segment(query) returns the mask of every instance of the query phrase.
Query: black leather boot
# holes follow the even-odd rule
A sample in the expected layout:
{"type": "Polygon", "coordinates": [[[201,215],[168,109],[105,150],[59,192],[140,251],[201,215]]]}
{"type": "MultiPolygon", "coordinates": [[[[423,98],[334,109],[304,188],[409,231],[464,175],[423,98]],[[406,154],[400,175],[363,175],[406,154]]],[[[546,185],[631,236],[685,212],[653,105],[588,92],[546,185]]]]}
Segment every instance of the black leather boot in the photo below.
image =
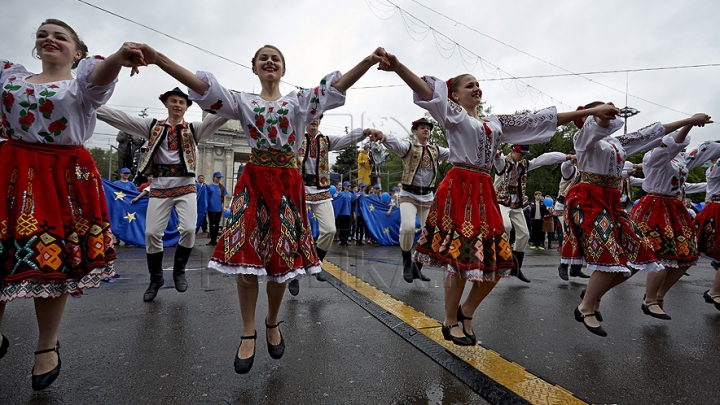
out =
{"type": "MultiPolygon", "coordinates": [[[[320,261],[322,262],[327,253],[328,252],[321,249],[317,248],[316,247],[316,251],[320,261]]],[[[327,280],[326,276],[323,274],[323,270],[321,268],[321,272],[315,274],[315,276],[317,280],[322,282],[326,282],[327,280]]]]}
{"type": "Polygon", "coordinates": [[[568,273],[568,264],[565,264],[561,263],[558,268],[558,271],[559,277],[565,281],[567,281],[569,280],[568,273]]]}
{"type": "Polygon", "coordinates": [[[417,261],[413,261],[412,264],[412,274],[414,279],[419,279],[422,281],[431,281],[431,279],[423,274],[422,274],[421,270],[424,264],[417,261]]]}
{"type": "Polygon", "coordinates": [[[517,277],[521,281],[528,283],[530,283],[529,279],[525,277],[521,270],[524,258],[524,252],[512,251],[514,258],[515,256],[516,266],[511,272],[511,275],[517,277]]]}
{"type": "Polygon", "coordinates": [[[164,284],[163,270],[162,266],[163,256],[163,251],[147,255],[148,270],[150,274],[150,284],[143,296],[143,301],[148,302],[153,300],[156,296],[158,291],[164,284]]]}
{"type": "Polygon", "coordinates": [[[569,275],[572,277],[586,278],[590,278],[590,276],[582,272],[582,266],[580,265],[571,265],[569,275]]]}
{"type": "Polygon", "coordinates": [[[412,260],[411,251],[407,251],[401,250],[402,254],[403,262],[403,279],[408,283],[412,283],[414,279],[412,269],[412,260]]]}
{"type": "Polygon", "coordinates": [[[177,246],[174,258],[173,277],[175,288],[178,292],[184,292],[188,289],[188,284],[185,277],[185,268],[193,248],[187,248],[179,245],[177,246]]]}

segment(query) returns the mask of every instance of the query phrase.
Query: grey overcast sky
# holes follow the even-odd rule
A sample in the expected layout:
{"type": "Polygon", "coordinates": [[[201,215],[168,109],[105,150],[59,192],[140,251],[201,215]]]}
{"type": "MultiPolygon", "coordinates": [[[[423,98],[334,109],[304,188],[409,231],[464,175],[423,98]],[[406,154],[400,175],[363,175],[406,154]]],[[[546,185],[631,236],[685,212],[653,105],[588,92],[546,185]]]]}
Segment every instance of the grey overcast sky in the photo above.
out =
{"type": "MultiPolygon", "coordinates": [[[[255,50],[267,43],[281,48],[287,61],[286,82],[307,87],[315,85],[322,76],[334,70],[345,72],[380,45],[419,75],[432,75],[445,79],[469,71],[480,80],[485,99],[497,114],[556,105],[563,112],[594,100],[611,101],[620,106],[630,105],[642,112],[629,120],[629,131],[657,121],[670,122],[703,111],[720,120],[720,66],[596,74],[579,76],[567,74],[620,70],[720,64],[720,1],[618,0],[592,1],[424,0],[292,0],[263,1],[70,0],[2,0],[4,21],[0,28],[3,46],[0,57],[26,66],[31,72],[40,70],[40,62],[31,57],[35,30],[45,18],[59,18],[74,27],[90,48],[91,54],[108,55],[126,41],[146,42],[192,71],[211,70],[226,87],[246,91],[259,91],[259,82],[251,70],[168,37],[173,37],[248,67],[255,50]],[[563,76],[497,80],[510,77],[559,75],[563,76]],[[150,27],[158,33],[128,20],[150,27]]],[[[400,135],[406,135],[411,122],[425,113],[413,104],[411,92],[395,74],[372,69],[348,92],[346,105],[327,114],[321,129],[326,133],[341,133],[345,126],[371,126],[400,135]]],[[[124,69],[109,105],[133,113],[148,107],[149,114],[163,119],[166,114],[156,96],[179,84],[153,65],[131,79],[124,69]]],[[[89,146],[108,146],[117,131],[100,122],[89,146]]],[[[692,130],[692,143],[719,138],[719,124],[692,130]]],[[[188,112],[188,119],[200,119],[201,111],[194,105],[188,112]]],[[[283,93],[291,92],[295,87],[285,83],[283,93]]]]}

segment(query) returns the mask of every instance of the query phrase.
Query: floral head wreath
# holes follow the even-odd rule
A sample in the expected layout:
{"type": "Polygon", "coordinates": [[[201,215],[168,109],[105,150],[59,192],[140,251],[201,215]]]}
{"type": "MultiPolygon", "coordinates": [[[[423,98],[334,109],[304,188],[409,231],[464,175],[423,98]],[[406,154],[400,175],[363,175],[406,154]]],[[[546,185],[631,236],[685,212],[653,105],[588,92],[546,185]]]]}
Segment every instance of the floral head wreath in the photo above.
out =
{"type": "MultiPolygon", "coordinates": [[[[580,129],[583,127],[584,122],[582,118],[577,118],[579,119],[574,120],[575,125],[580,129]]],[[[579,106],[576,110],[576,111],[580,111],[585,110],[585,107],[583,106],[579,106]]]]}

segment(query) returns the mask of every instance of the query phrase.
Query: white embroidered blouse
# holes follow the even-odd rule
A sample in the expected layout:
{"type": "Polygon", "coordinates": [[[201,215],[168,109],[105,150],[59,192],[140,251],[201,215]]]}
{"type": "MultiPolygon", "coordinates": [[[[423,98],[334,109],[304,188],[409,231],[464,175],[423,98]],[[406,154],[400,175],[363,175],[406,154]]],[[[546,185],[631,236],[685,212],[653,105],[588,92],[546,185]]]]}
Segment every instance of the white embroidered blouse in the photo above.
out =
{"type": "Polygon", "coordinates": [[[0,80],[2,103],[2,141],[12,139],[32,143],[41,143],[59,145],[81,145],[92,137],[96,124],[96,112],[99,107],[107,102],[112,95],[117,79],[104,86],[93,85],[87,80],[95,64],[103,60],[102,56],[92,56],[81,60],[77,68],[75,79],[37,84],[26,82],[27,78],[34,75],[21,65],[0,59],[0,80]]]}
{"type": "Polygon", "coordinates": [[[423,100],[414,92],[414,100],[415,104],[425,109],[445,128],[450,152],[449,161],[454,165],[469,165],[490,171],[499,143],[526,144],[535,144],[549,141],[556,131],[557,123],[557,113],[554,107],[547,108],[536,113],[532,113],[516,115],[491,115],[479,120],[469,116],[465,110],[458,104],[448,99],[448,90],[445,82],[435,77],[427,76],[422,78],[434,92],[431,100],[423,100]]]}

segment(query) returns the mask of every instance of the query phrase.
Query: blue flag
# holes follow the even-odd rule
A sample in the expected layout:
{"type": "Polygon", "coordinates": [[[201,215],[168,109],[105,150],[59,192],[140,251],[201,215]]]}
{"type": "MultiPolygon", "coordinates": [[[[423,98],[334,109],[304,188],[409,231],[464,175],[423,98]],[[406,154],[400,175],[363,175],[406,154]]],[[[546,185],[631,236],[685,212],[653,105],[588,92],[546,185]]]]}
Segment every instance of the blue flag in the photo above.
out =
{"type": "MultiPolygon", "coordinates": [[[[382,201],[376,201],[369,198],[363,198],[358,201],[368,233],[379,243],[383,245],[399,245],[399,231],[401,220],[400,210],[399,207],[393,207],[389,216],[386,214],[390,206],[382,201]]],[[[419,220],[416,216],[415,224],[416,232],[415,240],[419,239],[421,228],[419,220]]]]}
{"type": "MultiPolygon", "coordinates": [[[[131,200],[140,194],[138,191],[131,191],[123,189],[103,178],[103,185],[109,212],[111,229],[113,233],[117,238],[130,245],[145,247],[146,217],[149,197],[145,196],[133,204],[129,204],[131,200]]],[[[180,237],[178,229],[178,218],[174,208],[169,219],[168,224],[163,237],[163,247],[174,246],[178,244],[180,237]]]]}

